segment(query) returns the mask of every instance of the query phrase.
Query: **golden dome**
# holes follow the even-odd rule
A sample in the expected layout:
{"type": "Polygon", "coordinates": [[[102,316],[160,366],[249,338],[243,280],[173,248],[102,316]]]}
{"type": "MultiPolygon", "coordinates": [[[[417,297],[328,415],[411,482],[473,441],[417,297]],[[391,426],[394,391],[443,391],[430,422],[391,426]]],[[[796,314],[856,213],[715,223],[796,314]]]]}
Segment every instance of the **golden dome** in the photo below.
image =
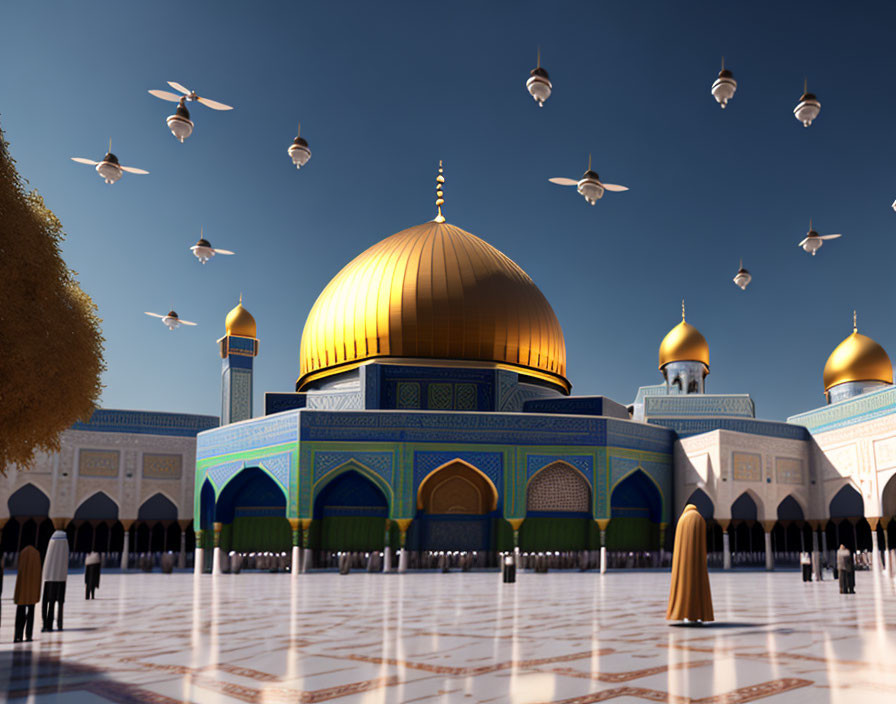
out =
{"type": "Polygon", "coordinates": [[[878,381],[893,384],[893,370],[891,362],[885,350],[871,338],[857,332],[855,328],[853,332],[836,347],[827,359],[823,373],[823,382],[826,393],[833,386],[843,383],[857,381],[878,381]]]}
{"type": "Polygon", "coordinates": [[[568,393],[570,385],[565,376],[565,345],[561,327],[548,301],[524,271],[508,257],[478,237],[452,225],[434,221],[403,230],[371,246],[346,265],[325,287],[310,311],[301,337],[299,390],[313,380],[358,366],[362,361],[378,358],[394,358],[457,361],[510,369],[552,383],[568,393]]]}
{"type": "Polygon", "coordinates": [[[253,338],[256,338],[256,322],[253,316],[242,305],[242,296],[240,296],[240,301],[237,306],[230,311],[227,316],[225,322],[226,334],[229,335],[253,338]]]}
{"type": "Polygon", "coordinates": [[[682,321],[668,332],[662,341],[659,350],[659,369],[670,362],[685,361],[701,362],[709,369],[709,348],[706,340],[699,330],[685,321],[683,312],[682,321]]]}

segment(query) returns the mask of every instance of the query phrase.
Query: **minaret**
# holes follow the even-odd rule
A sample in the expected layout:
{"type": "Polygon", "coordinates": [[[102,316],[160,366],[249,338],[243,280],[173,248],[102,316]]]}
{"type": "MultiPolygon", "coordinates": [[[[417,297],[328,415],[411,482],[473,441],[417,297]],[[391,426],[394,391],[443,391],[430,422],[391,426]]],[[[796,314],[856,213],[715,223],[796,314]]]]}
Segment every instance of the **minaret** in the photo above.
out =
{"type": "Polygon", "coordinates": [[[223,360],[222,367],[222,405],[221,424],[224,425],[248,419],[253,416],[253,359],[258,353],[258,341],[256,337],[256,323],[254,318],[242,305],[242,294],[240,301],[228,314],[225,321],[226,335],[218,340],[220,356],[223,360]]]}

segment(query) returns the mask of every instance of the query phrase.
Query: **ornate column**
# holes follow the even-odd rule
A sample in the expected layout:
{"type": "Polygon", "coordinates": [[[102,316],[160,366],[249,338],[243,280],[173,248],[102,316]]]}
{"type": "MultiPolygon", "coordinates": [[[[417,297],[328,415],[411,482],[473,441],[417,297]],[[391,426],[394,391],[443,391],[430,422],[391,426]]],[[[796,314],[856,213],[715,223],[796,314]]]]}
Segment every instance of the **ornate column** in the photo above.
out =
{"type": "Polygon", "coordinates": [[[291,529],[292,544],[291,555],[290,572],[292,577],[297,577],[300,571],[301,551],[300,540],[301,534],[300,519],[296,518],[289,518],[288,521],[290,525],[291,529]]]}
{"type": "Polygon", "coordinates": [[[194,566],[194,575],[201,575],[204,570],[204,549],[202,546],[203,530],[195,530],[194,566]]]}
{"type": "Polygon", "coordinates": [[[519,531],[521,526],[525,519],[523,518],[514,518],[512,519],[507,519],[513,530],[513,553],[514,565],[516,570],[521,570],[521,561],[519,543],[519,531]]]}
{"type": "Polygon", "coordinates": [[[312,522],[312,518],[301,518],[300,522],[302,530],[302,551],[301,572],[306,573],[311,569],[311,559],[312,558],[310,546],[310,529],[312,522]]]}
{"type": "Polygon", "coordinates": [[[395,519],[400,531],[400,543],[399,558],[398,573],[405,573],[407,570],[408,560],[406,546],[406,539],[408,529],[413,520],[409,518],[403,518],[401,519],[395,519]]]}
{"type": "Polygon", "coordinates": [[[385,573],[389,573],[392,571],[391,566],[392,552],[390,542],[390,519],[385,519],[384,533],[383,566],[382,571],[385,573]]]}
{"type": "Polygon", "coordinates": [[[212,572],[213,575],[218,575],[222,574],[221,563],[220,535],[224,524],[220,522],[213,522],[214,542],[212,572]]]}
{"type": "Polygon", "coordinates": [[[186,565],[186,530],[191,521],[184,519],[178,519],[177,523],[180,529],[180,552],[179,552],[177,565],[179,569],[185,569],[186,565]]]}
{"type": "Polygon", "coordinates": [[[882,568],[880,559],[879,544],[877,530],[878,525],[880,521],[880,517],[867,517],[867,520],[871,528],[872,548],[872,571],[878,575],[882,572],[882,568]]]}
{"type": "Polygon", "coordinates": [[[135,521],[132,519],[119,520],[124,529],[123,544],[121,559],[121,568],[123,571],[128,569],[129,545],[130,529],[135,521]]]}
{"type": "Polygon", "coordinates": [[[606,533],[607,528],[610,521],[609,517],[604,519],[595,519],[595,520],[599,527],[600,531],[600,541],[601,545],[600,550],[600,573],[602,574],[606,573],[607,569],[606,533]]]}
{"type": "Polygon", "coordinates": [[[723,570],[731,570],[731,561],[730,538],[728,531],[731,519],[715,519],[717,523],[721,526],[723,533],[723,570]]]}
{"type": "Polygon", "coordinates": [[[765,562],[766,570],[770,571],[774,570],[774,556],[772,551],[771,532],[776,522],[775,520],[763,520],[761,523],[764,530],[765,562]]]}

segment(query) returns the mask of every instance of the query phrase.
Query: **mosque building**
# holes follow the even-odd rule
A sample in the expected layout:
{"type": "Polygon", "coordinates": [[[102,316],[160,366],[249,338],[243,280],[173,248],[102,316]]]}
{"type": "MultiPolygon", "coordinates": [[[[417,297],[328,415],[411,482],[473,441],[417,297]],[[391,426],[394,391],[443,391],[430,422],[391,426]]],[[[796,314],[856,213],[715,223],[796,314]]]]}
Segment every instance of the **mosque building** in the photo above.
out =
{"type": "Polygon", "coordinates": [[[480,238],[446,222],[440,208],[435,220],[393,234],[360,253],[329,281],[310,311],[301,337],[299,374],[293,392],[266,392],[263,417],[253,414],[253,366],[260,347],[255,319],[240,302],[227,316],[218,348],[222,363],[222,417],[102,409],[64,433],[60,453],[40,456],[30,471],[12,467],[0,481],[1,550],[10,555],[31,542],[43,547],[54,526],[67,529],[75,551],[98,549],[132,566],[134,552],[179,551],[185,565],[195,544],[197,569],[220,570],[214,552],[290,551],[300,569],[329,565],[336,551],[385,553],[385,569],[424,568],[433,552],[475,553],[475,565],[492,567],[505,550],[578,554],[576,563],[596,568],[607,554],[612,566],[660,564],[673,539],[671,527],[687,503],[694,503],[706,519],[710,563],[724,568],[792,562],[802,548],[824,555],[841,543],[879,553],[896,545],[896,398],[891,361],[881,346],[855,329],[829,356],[823,374],[826,405],[781,421],[758,420],[749,394],[709,394],[710,344],[685,314],[660,342],[657,384],[640,387],[629,406],[601,396],[572,396],[562,329],[549,302],[518,264],[480,238]]]}
{"type": "Polygon", "coordinates": [[[841,542],[863,549],[896,547],[896,426],[896,396],[889,357],[877,343],[855,331],[831,354],[823,375],[828,405],[781,422],[757,419],[749,394],[709,394],[704,386],[711,367],[708,341],[684,316],[661,341],[658,363],[661,383],[641,387],[628,407],[602,396],[573,396],[566,372],[565,342],[557,317],[540,290],[517,264],[480,238],[446,222],[440,210],[436,219],[389,236],[352,259],[326,286],[311,309],[302,334],[296,392],[265,394],[265,416],[250,417],[251,359],[258,351],[254,321],[237,331],[230,326],[221,346],[225,369],[222,418],[233,420],[197,435],[194,520],[205,569],[221,569],[211,551],[292,550],[302,569],[326,565],[335,551],[384,552],[386,569],[429,565],[424,556],[445,551],[475,553],[478,566],[495,565],[501,551],[573,551],[594,567],[601,547],[613,553],[652,553],[654,565],[672,545],[670,525],[688,502],[696,504],[708,522],[709,558],[720,567],[795,558],[800,549],[829,551],[841,542]],[[231,376],[237,359],[249,376],[236,387],[231,376]]]}

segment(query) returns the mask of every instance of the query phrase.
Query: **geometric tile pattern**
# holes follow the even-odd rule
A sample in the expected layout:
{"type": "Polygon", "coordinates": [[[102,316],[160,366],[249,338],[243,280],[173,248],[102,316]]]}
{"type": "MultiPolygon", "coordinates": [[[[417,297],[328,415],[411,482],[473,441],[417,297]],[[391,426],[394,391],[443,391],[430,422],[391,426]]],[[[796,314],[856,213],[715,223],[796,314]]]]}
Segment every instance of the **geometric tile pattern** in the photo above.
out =
{"type": "Polygon", "coordinates": [[[542,469],[529,483],[527,491],[527,511],[544,511],[589,512],[591,505],[590,486],[580,474],[560,461],[542,469]]]}
{"type": "Polygon", "coordinates": [[[432,452],[416,451],[414,457],[414,487],[415,491],[426,476],[433,470],[455,459],[459,459],[471,465],[485,474],[500,491],[503,468],[503,454],[496,452],[466,452],[462,451],[432,452]]]}
{"type": "Polygon", "coordinates": [[[240,575],[104,574],[96,601],[70,598],[66,606],[66,631],[34,634],[36,640],[0,650],[0,685],[7,700],[37,702],[114,702],[122,704],[272,704],[328,702],[335,704],[443,702],[548,704],[645,704],[651,702],[682,704],[790,704],[822,702],[891,703],[896,674],[896,599],[890,586],[859,571],[855,596],[841,596],[828,572],[824,582],[801,585],[795,572],[710,572],[717,623],[701,628],[672,627],[664,620],[669,572],[553,572],[543,575],[521,572],[515,585],[501,585],[498,572],[399,575],[315,573],[298,576],[243,571],[240,575]]]}

